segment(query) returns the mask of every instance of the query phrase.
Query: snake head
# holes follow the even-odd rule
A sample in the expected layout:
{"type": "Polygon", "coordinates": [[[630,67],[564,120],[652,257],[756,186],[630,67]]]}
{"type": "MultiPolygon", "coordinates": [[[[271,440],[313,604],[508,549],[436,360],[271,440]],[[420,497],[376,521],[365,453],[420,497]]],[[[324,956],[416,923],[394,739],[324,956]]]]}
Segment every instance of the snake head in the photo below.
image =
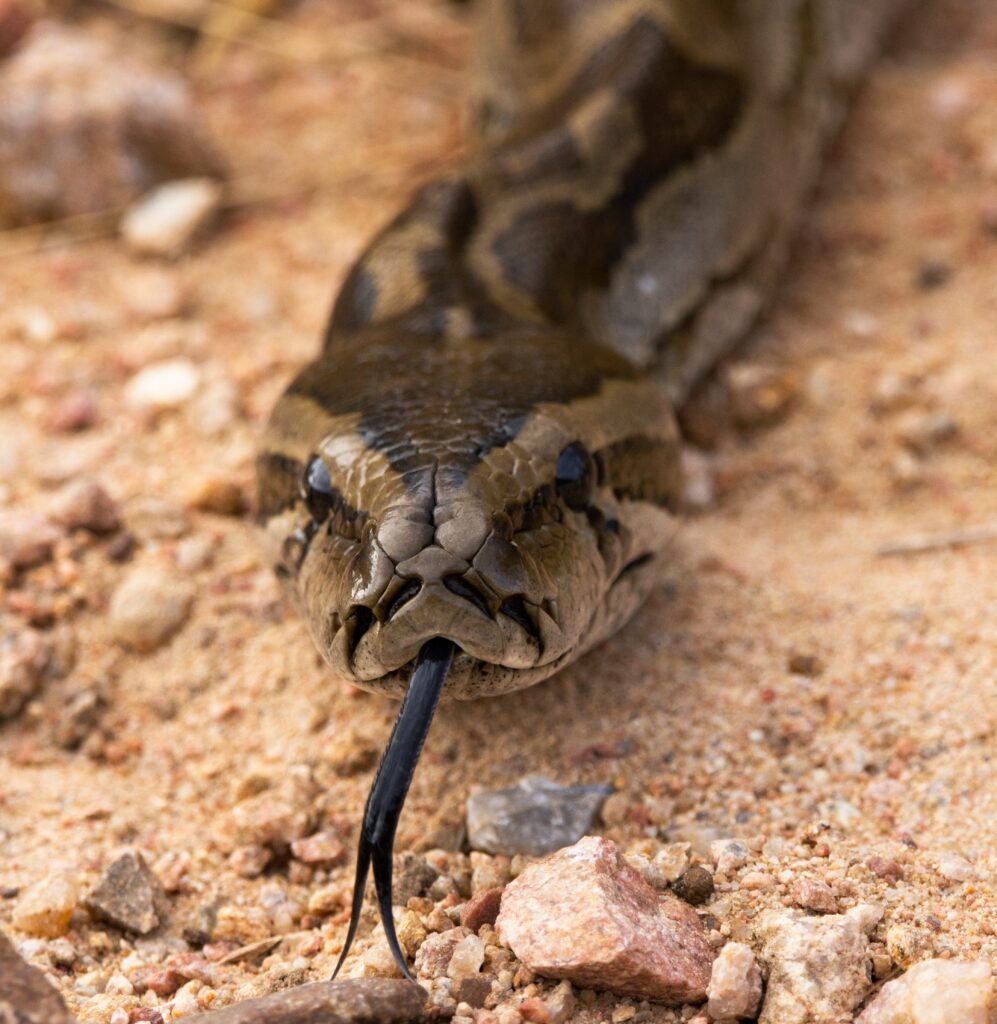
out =
{"type": "Polygon", "coordinates": [[[669,537],[679,480],[679,438],[669,403],[657,385],[612,351],[557,330],[526,330],[477,338],[436,338],[369,328],[336,341],[295,379],[275,409],[259,464],[259,510],[274,565],[301,607],[317,646],[335,671],[362,687],[402,695],[417,651],[432,637],[450,638],[458,647],[444,696],[466,698],[518,689],[548,676],[618,627],[637,607],[654,578],[653,562],[669,537]]]}

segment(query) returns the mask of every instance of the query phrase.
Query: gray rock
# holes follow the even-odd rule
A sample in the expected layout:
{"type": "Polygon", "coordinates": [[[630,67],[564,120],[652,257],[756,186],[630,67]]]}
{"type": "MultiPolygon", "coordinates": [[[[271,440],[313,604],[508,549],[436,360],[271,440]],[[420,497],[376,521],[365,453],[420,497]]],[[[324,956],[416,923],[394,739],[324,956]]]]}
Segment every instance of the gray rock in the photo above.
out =
{"type": "Polygon", "coordinates": [[[467,827],[471,848],[494,854],[541,856],[575,843],[589,831],[603,802],[614,790],[606,784],[563,787],[541,776],[528,776],[512,788],[474,793],[469,797],[467,807],[467,827]]]}
{"type": "Polygon", "coordinates": [[[427,997],[426,991],[414,982],[377,978],[365,978],[336,982],[329,981],[308,984],[191,1017],[191,1023],[214,1024],[314,1024],[320,1020],[323,1024],[403,1024],[420,1019],[427,997]]]}
{"type": "Polygon", "coordinates": [[[76,29],[46,21],[39,23],[17,51],[0,66],[0,221],[24,223],[110,210],[127,204],[159,183],[180,178],[222,174],[222,165],[201,131],[190,92],[180,76],[127,59],[111,45],[76,29]]]}
{"type": "Polygon", "coordinates": [[[18,954],[8,938],[0,931],[0,1017],[0,1021],[11,1021],[17,1024],[73,1024],[73,1020],[58,992],[41,971],[25,962],[18,954]]]}
{"type": "Polygon", "coordinates": [[[137,851],[126,851],[110,864],[95,887],[85,898],[84,905],[92,915],[126,931],[144,935],[155,929],[160,922],[160,909],[165,903],[165,895],[161,883],[137,851]]]}

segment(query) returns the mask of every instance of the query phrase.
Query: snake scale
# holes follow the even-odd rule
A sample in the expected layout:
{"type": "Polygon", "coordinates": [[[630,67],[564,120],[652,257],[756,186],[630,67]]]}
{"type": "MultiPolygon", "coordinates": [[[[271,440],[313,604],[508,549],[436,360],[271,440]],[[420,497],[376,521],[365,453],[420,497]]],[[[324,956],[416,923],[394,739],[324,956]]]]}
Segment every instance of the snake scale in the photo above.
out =
{"type": "Polygon", "coordinates": [[[474,141],[467,163],[418,192],[408,207],[377,235],[352,268],[338,294],[320,355],[297,375],[273,410],[259,458],[258,508],[271,557],[332,671],[359,686],[405,698],[367,802],[358,850],[352,919],[340,966],[353,941],[371,864],[385,937],[406,976],[391,914],[391,859],[395,827],[438,699],[470,699],[525,688],[551,675],[617,630],[645,599],[674,528],[681,479],[676,412],[697,384],[756,322],[784,264],[793,227],[851,91],[905,0],[478,0],[474,141]]]}

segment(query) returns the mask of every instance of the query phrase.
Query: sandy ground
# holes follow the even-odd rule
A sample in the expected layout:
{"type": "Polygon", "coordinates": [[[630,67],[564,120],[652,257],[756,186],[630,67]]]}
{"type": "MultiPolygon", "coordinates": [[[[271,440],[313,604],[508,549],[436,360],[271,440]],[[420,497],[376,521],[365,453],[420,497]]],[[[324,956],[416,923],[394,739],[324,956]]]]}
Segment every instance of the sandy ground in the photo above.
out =
{"type": "MultiPolygon", "coordinates": [[[[927,4],[873,75],[833,157],[775,310],[745,356],[795,380],[796,401],[774,427],[724,434],[710,458],[717,499],[682,528],[668,571],[646,608],[617,637],[557,679],[507,698],[440,709],[399,830],[398,849],[457,848],[469,787],[503,785],[534,772],[565,782],[613,781],[619,789],[600,829],[627,847],[649,838],[692,841],[694,853],[716,837],[744,837],[776,884],[758,890],[720,879],[711,909],[732,935],[762,907],[787,903],[794,877],[827,879],[845,907],[861,899],[878,901],[914,955],[997,960],[997,542],[878,558],[880,546],[916,535],[997,523],[997,62],[997,11],[983,0],[927,4]],[[938,869],[949,853],[969,860],[973,878],[953,881],[938,869]],[[797,844],[818,821],[828,823],[824,858],[797,844]],[[882,879],[867,865],[876,856],[901,865],[904,879],[882,879]],[[789,671],[794,654],[818,659],[810,675],[789,671]],[[800,856],[780,869],[776,839],[800,856]]],[[[239,805],[260,792],[306,791],[313,816],[344,831],[360,817],[376,752],[387,735],[396,705],[330,680],[259,555],[250,518],[197,511],[197,490],[221,480],[251,494],[255,442],[270,406],[296,367],[311,355],[336,286],[370,234],[462,144],[461,78],[467,35],[460,10],[346,1],[297,7],[287,24],[308,29],[377,14],[385,46],[345,64],[296,63],[244,48],[193,74],[211,130],[236,174],[239,194],[268,197],[236,209],[206,243],[175,265],[139,262],[113,237],[61,245],[59,238],[0,237],[0,507],[46,514],[59,486],[80,476],[98,479],[118,503],[136,546],[129,563],[111,560],[108,541],[73,532],[57,542],[55,562],[8,578],[0,609],[4,631],[19,631],[32,619],[70,667],[0,733],[0,916],[9,929],[20,889],[59,869],[91,882],[121,845],[139,846],[172,882],[169,923],[138,948],[164,952],[195,930],[206,906],[243,908],[233,941],[269,934],[263,911],[275,886],[298,907],[295,933],[315,928],[322,939],[301,978],[324,977],[344,935],[343,916],[300,916],[319,883],[350,883],[351,860],[329,870],[240,878],[228,861],[239,842],[239,805]],[[135,566],[156,566],[196,584],[194,608],[178,635],[149,654],[129,653],[110,638],[107,611],[112,591],[135,566]],[[123,386],[140,367],[179,356],[199,369],[200,392],[173,412],[140,416],[124,405],[123,386]],[[53,411],[80,389],[95,395],[100,419],[71,436],[52,432],[53,411]],[[184,309],[153,319],[139,308],[151,269],[181,291],[184,309]],[[72,716],[80,694],[92,694],[93,714],[72,716]]],[[[69,1002],[86,1020],[110,1019],[79,977],[117,966],[132,944],[76,912],[70,936],[82,959],[57,973],[69,1002]]],[[[218,1003],[266,987],[266,971],[280,959],[227,967],[218,1003]]],[[[187,61],[185,40],[129,22],[136,46],[169,61],[187,61]]],[[[93,31],[123,33],[119,16],[101,16],[93,31]]]]}

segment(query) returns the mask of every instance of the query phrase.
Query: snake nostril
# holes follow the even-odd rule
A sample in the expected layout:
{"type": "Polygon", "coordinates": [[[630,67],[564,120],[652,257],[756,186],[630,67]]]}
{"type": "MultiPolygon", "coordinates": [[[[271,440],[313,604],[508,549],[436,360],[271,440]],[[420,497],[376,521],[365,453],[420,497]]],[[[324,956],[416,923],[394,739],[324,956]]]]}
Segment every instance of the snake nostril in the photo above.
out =
{"type": "Polygon", "coordinates": [[[488,601],[478,588],[464,577],[454,575],[450,575],[443,578],[444,586],[453,593],[463,598],[476,606],[486,616],[491,617],[492,613],[488,601]]]}
{"type": "Polygon", "coordinates": [[[383,622],[389,622],[399,609],[417,595],[422,587],[422,581],[415,579],[411,579],[404,582],[386,604],[383,610],[383,622]]]}
{"type": "Polygon", "coordinates": [[[524,629],[532,637],[539,640],[539,629],[527,609],[523,597],[517,594],[507,598],[503,601],[499,609],[500,613],[505,615],[524,629]]]}

